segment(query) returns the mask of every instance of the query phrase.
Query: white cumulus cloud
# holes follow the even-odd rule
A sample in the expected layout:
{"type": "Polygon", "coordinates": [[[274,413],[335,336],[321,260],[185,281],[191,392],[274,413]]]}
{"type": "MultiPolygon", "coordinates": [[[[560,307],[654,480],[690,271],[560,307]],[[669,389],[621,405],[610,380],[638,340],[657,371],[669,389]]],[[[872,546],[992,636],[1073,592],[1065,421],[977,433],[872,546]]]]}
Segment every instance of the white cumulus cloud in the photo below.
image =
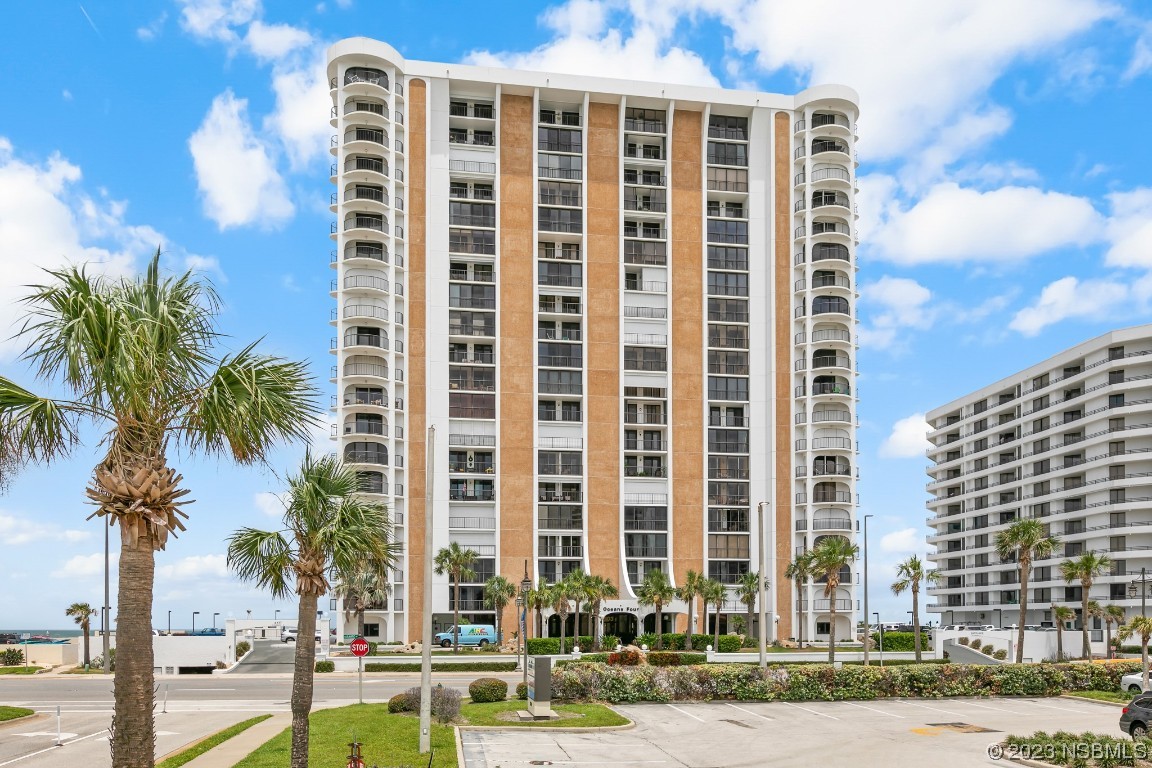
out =
{"type": "Polygon", "coordinates": [[[26,518],[0,512],[0,545],[9,546],[18,546],[38,541],[77,542],[88,538],[92,535],[90,531],[63,528],[56,524],[40,522],[26,518]]]}
{"type": "Polygon", "coordinates": [[[1121,309],[1129,316],[1147,311],[1150,278],[1146,277],[1134,283],[1103,279],[1080,279],[1071,275],[1057,280],[1047,285],[1033,304],[1018,311],[1008,326],[1025,336],[1035,336],[1048,326],[1070,318],[1101,318],[1115,315],[1121,309]]]}
{"type": "Polygon", "coordinates": [[[327,157],[328,140],[331,129],[327,119],[331,104],[323,51],[317,49],[314,54],[306,57],[304,61],[278,65],[273,69],[272,88],[275,95],[275,109],[265,120],[265,127],[277,135],[284,148],[293,170],[302,170],[316,160],[327,157]]]}
{"type": "Polygon", "coordinates": [[[303,29],[286,24],[268,24],[257,19],[249,24],[244,40],[249,51],[260,60],[276,60],[311,44],[313,40],[312,35],[303,29]]]}
{"type": "Polygon", "coordinates": [[[260,0],[179,0],[182,7],[180,22],[182,27],[194,37],[203,40],[218,41],[234,44],[239,40],[234,27],[249,23],[263,12],[260,0]]]}
{"type": "MultiPolygon", "coordinates": [[[[104,574],[105,555],[101,552],[93,554],[73,556],[67,560],[58,568],[50,573],[53,578],[66,579],[80,579],[104,574]]],[[[114,550],[109,553],[109,568],[114,582],[119,558],[119,552],[114,550]]]]}
{"type": "Polygon", "coordinates": [[[222,229],[251,224],[264,228],[274,227],[293,215],[294,209],[285,184],[276,167],[269,147],[256,136],[247,118],[247,100],[238,98],[229,90],[217,97],[201,125],[188,141],[206,214],[222,229]]]}
{"type": "Polygon", "coordinates": [[[906,553],[913,554],[921,552],[925,546],[924,536],[914,528],[909,527],[883,535],[880,541],[881,552],[897,554],[902,554],[906,553]]]}
{"type": "Polygon", "coordinates": [[[1108,238],[1111,244],[1106,256],[1106,263],[1113,266],[1152,269],[1152,188],[1143,187],[1123,192],[1115,192],[1108,195],[1111,213],[1107,227],[1108,238]]]}
{"type": "Polygon", "coordinates": [[[862,308],[868,322],[860,331],[861,339],[867,346],[878,349],[891,348],[898,341],[900,329],[913,328],[925,330],[931,327],[935,320],[931,291],[913,279],[885,276],[861,287],[862,308]]]}
{"type": "Polygon", "coordinates": [[[170,564],[158,565],[156,572],[158,578],[181,580],[193,580],[205,578],[225,578],[228,574],[226,559],[224,554],[200,555],[185,556],[170,564]]]}
{"type": "Polygon", "coordinates": [[[283,516],[285,509],[284,501],[281,495],[270,492],[260,492],[254,495],[253,502],[257,509],[265,516],[279,518],[283,516]]]}
{"type": "Polygon", "coordinates": [[[880,455],[889,458],[923,458],[930,444],[927,438],[928,428],[924,413],[916,413],[895,422],[890,433],[880,446],[880,455]]]}

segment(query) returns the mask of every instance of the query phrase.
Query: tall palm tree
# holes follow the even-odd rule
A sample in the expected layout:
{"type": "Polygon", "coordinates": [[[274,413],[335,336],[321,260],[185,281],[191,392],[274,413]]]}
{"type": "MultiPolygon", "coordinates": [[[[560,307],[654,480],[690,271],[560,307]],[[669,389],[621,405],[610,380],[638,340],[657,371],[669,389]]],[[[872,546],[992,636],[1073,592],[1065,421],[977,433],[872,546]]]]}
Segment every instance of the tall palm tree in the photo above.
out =
{"type": "Polygon", "coordinates": [[[560,632],[560,640],[559,649],[561,654],[566,653],[566,620],[570,612],[573,589],[571,582],[563,580],[548,587],[548,593],[549,605],[559,618],[560,632]]]}
{"type": "Polygon", "coordinates": [[[1057,538],[1050,535],[1037,519],[1022,519],[1014,522],[1005,530],[996,535],[994,545],[1000,558],[1015,558],[1018,563],[1020,588],[1019,595],[1019,619],[1017,627],[1016,663],[1023,663],[1024,637],[1028,597],[1028,580],[1030,576],[1033,561],[1051,556],[1058,542],[1057,538]]]}
{"type": "Polygon", "coordinates": [[[517,586],[501,575],[494,575],[484,583],[484,605],[495,610],[498,645],[504,642],[502,630],[502,618],[503,612],[507,605],[516,598],[517,586]]]}
{"type": "Polygon", "coordinates": [[[618,589],[609,579],[597,575],[589,576],[588,592],[590,612],[592,616],[593,626],[593,651],[600,650],[602,638],[600,618],[603,601],[609,599],[616,599],[619,595],[618,589]]]}
{"type": "Polygon", "coordinates": [[[719,620],[723,605],[727,597],[727,591],[723,583],[711,578],[705,580],[701,588],[701,597],[705,605],[706,613],[709,606],[713,606],[714,634],[714,642],[713,647],[715,651],[719,653],[719,643],[720,629],[719,620]]]}
{"type": "Polygon", "coordinates": [[[1066,606],[1056,606],[1053,610],[1053,617],[1056,624],[1058,646],[1057,661],[1063,661],[1065,657],[1063,649],[1063,644],[1062,637],[1066,622],[1072,621],[1075,617],[1074,610],[1066,606]]]}
{"type": "Polygon", "coordinates": [[[1091,659],[1088,624],[1089,612],[1088,607],[1090,590],[1095,578],[1102,574],[1111,567],[1112,561],[1107,555],[1086,552],[1076,558],[1064,561],[1060,567],[1062,578],[1068,583],[1079,580],[1081,587],[1082,658],[1091,659]]]}
{"type": "Polygon", "coordinates": [[[540,580],[537,585],[529,590],[526,596],[526,608],[535,613],[535,623],[534,632],[537,637],[543,636],[543,611],[550,607],[549,596],[549,588],[546,581],[540,580]]]}
{"type": "Polygon", "coordinates": [[[795,581],[798,604],[799,621],[798,636],[798,646],[802,649],[804,645],[805,611],[806,600],[804,593],[804,587],[811,576],[811,552],[807,550],[797,555],[795,559],[788,564],[785,571],[785,577],[795,581]]]}
{"type": "Polygon", "coordinates": [[[76,602],[69,606],[65,611],[66,615],[73,618],[76,624],[80,626],[83,632],[83,661],[85,668],[89,667],[91,662],[90,655],[90,623],[92,616],[96,615],[96,610],[91,607],[88,603],[76,602]]]}
{"type": "Polygon", "coordinates": [[[700,590],[707,578],[700,573],[690,569],[685,572],[683,585],[677,590],[677,594],[680,599],[684,600],[687,605],[688,614],[687,621],[687,630],[685,635],[684,650],[689,651],[693,650],[692,631],[696,600],[700,595],[700,590]]]}
{"type": "Polygon", "coordinates": [[[588,599],[587,588],[589,576],[579,567],[569,572],[563,580],[568,586],[569,595],[574,604],[573,614],[574,620],[573,645],[579,644],[580,628],[581,604],[588,599]]]}
{"type": "Polygon", "coordinates": [[[161,275],[158,251],[143,275],[116,279],[89,274],[83,266],[48,271],[46,284],[34,286],[26,301],[30,311],[16,335],[26,342],[24,355],[46,386],[65,393],[60,401],[39,395],[0,377],[0,488],[10,482],[13,473],[28,463],[51,463],[67,458],[80,441],[80,423],[94,423],[103,433],[103,453],[85,495],[97,506],[94,515],[120,527],[121,540],[116,627],[119,656],[114,684],[114,726],[111,737],[111,763],[116,768],[151,768],[154,763],[154,696],[152,622],[155,551],[166,546],[169,535],[184,529],[186,488],[181,487],[182,478],[168,463],[169,447],[250,464],[262,463],[271,447],[286,440],[304,439],[318,413],[306,365],[260,354],[252,344],[231,355],[218,355],[220,301],[211,285],[188,272],[174,278],[161,275]]]}
{"type": "Polygon", "coordinates": [[[457,542],[451,542],[449,546],[441,548],[434,557],[434,570],[437,575],[448,574],[453,581],[453,613],[454,617],[453,632],[453,653],[458,655],[459,647],[460,586],[463,579],[475,579],[475,573],[471,567],[479,557],[479,553],[467,547],[463,547],[457,542]]]}
{"type": "Polygon", "coordinates": [[[915,659],[918,664],[921,660],[921,634],[919,618],[919,595],[921,583],[936,584],[939,580],[939,573],[935,570],[925,570],[923,564],[918,556],[913,555],[897,565],[898,579],[891,586],[891,590],[895,595],[899,595],[906,591],[911,591],[913,606],[913,626],[915,659]]]}
{"type": "Polygon", "coordinates": [[[1152,617],[1136,616],[1120,627],[1117,636],[1121,643],[1133,636],[1139,636],[1141,644],[1142,681],[1142,690],[1149,691],[1149,642],[1152,637],[1152,617]]]}
{"type": "Polygon", "coordinates": [[[656,642],[657,650],[663,650],[663,608],[676,597],[676,589],[671,583],[667,575],[661,570],[653,570],[646,573],[643,581],[636,591],[637,600],[640,606],[655,606],[656,614],[655,626],[657,638],[656,642]]]}
{"type": "Polygon", "coordinates": [[[356,495],[360,485],[356,471],[342,464],[334,454],[317,457],[308,452],[296,474],[289,477],[282,531],[241,528],[228,539],[227,563],[241,580],[253,582],[270,592],[274,599],[287,599],[293,591],[298,597],[297,637],[291,701],[292,723],[291,768],[308,768],[309,711],[312,705],[317,603],[330,590],[329,576],[352,573],[362,561],[377,563],[381,569],[394,567],[400,549],[392,540],[392,526],[386,508],[356,495]]]}
{"type": "Polygon", "coordinates": [[[353,614],[357,621],[357,636],[363,636],[365,631],[365,611],[384,606],[391,592],[385,569],[367,562],[359,562],[352,573],[340,575],[332,590],[334,595],[342,601],[345,618],[353,614]]]}
{"type": "MultiPolygon", "coordinates": [[[[735,586],[736,597],[744,604],[746,611],[746,625],[748,634],[751,635],[751,629],[753,625],[753,611],[759,596],[760,586],[760,572],[748,572],[743,574],[735,586]]],[[[760,627],[758,633],[766,631],[767,627],[760,627]]]]}
{"type": "Polygon", "coordinates": [[[1109,605],[1103,609],[1103,619],[1105,623],[1107,635],[1107,654],[1108,658],[1112,658],[1113,649],[1112,644],[1112,625],[1114,624],[1118,627],[1124,624],[1126,620],[1126,611],[1122,606],[1116,605],[1109,605]]]}
{"type": "Polygon", "coordinates": [[[811,551],[811,572],[814,577],[825,580],[824,594],[829,600],[830,632],[828,649],[829,653],[829,663],[834,663],[835,659],[836,624],[836,595],[841,579],[841,570],[855,561],[859,554],[859,547],[845,538],[838,536],[829,536],[816,544],[811,551]]]}

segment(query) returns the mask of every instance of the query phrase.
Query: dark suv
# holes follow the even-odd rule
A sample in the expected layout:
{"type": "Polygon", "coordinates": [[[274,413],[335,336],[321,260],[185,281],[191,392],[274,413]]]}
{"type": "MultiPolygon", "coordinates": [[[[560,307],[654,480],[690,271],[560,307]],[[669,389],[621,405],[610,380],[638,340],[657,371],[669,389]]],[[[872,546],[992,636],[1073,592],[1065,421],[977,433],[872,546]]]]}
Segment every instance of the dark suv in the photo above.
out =
{"type": "Polygon", "coordinates": [[[16,633],[0,633],[0,644],[18,644],[20,640],[16,633]]]}
{"type": "Polygon", "coordinates": [[[1152,721],[1152,695],[1143,693],[1136,696],[1128,705],[1123,708],[1119,724],[1122,731],[1129,734],[1135,739],[1143,739],[1148,733],[1149,725],[1152,721]]]}

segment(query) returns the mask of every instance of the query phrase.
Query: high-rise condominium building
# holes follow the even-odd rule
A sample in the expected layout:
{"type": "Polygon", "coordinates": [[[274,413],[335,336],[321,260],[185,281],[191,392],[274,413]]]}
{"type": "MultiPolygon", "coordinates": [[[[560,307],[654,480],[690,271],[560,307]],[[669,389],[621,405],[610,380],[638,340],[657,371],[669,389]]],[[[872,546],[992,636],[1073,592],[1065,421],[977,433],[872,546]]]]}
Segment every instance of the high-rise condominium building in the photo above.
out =
{"type": "MultiPolygon", "coordinates": [[[[385,608],[368,613],[367,633],[385,639],[418,639],[424,591],[432,590],[435,626],[448,628],[456,598],[447,575],[423,583],[424,560],[454,541],[478,553],[458,599],[462,616],[473,623],[493,623],[482,585],[492,575],[556,582],[575,569],[608,578],[620,592],[602,608],[604,632],[628,639],[657,625],[654,610],[639,604],[635,591],[649,571],[662,570],[678,585],[692,569],[734,588],[746,573],[759,571],[759,541],[766,540],[772,637],[795,637],[801,609],[809,638],[829,634],[829,605],[821,583],[797,589],[783,574],[792,557],[824,536],[855,537],[855,93],[844,87],[823,85],[792,96],[406,60],[385,43],[358,37],[340,42],[328,51],[332,104],[333,326],[335,432],[343,457],[361,472],[365,491],[389,504],[405,551],[385,608]],[[424,549],[426,525],[434,527],[433,551],[424,549]],[[759,531],[756,512],[761,501],[768,523],[759,531]],[[435,426],[434,452],[429,453],[428,428],[435,426]]],[[[838,638],[856,626],[855,574],[846,571],[836,599],[838,638]]],[[[723,633],[746,611],[732,593],[718,619],[723,633]]],[[[686,606],[678,601],[667,608],[666,629],[686,627],[686,606]]],[[[544,632],[559,634],[559,617],[544,611],[544,632]]],[[[590,633],[586,606],[580,632],[590,633]]],[[[509,605],[505,627],[516,627],[509,605]]]]}
{"type": "MultiPolygon", "coordinates": [[[[1129,597],[1132,579],[1152,565],[1152,428],[1152,326],[1147,325],[1105,334],[927,413],[931,439],[928,524],[935,530],[927,541],[937,549],[930,557],[941,574],[929,611],[939,613],[944,624],[978,623],[1008,626],[1019,622],[1020,579],[1018,563],[997,555],[995,536],[1020,518],[1038,519],[1059,542],[1052,557],[1035,561],[1028,585],[1027,624],[1053,626],[1053,607],[1064,605],[1077,611],[1076,627],[1080,627],[1081,584],[1062,579],[1060,564],[1088,552],[1105,553],[1113,563],[1095,582],[1089,598],[1139,612],[1140,594],[1129,597]]],[[[1089,618],[1096,640],[1103,640],[1099,618],[1089,618]]]]}

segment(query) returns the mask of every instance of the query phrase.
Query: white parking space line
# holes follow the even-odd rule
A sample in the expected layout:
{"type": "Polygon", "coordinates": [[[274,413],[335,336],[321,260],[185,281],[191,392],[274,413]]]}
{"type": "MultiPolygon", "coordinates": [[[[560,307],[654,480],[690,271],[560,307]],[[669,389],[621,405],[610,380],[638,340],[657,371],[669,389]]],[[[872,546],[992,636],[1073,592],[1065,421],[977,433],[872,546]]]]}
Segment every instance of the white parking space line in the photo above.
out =
{"type": "Polygon", "coordinates": [[[779,702],[789,706],[798,709],[823,717],[834,720],[841,720],[839,718],[829,715],[788,702],[779,702]]]}
{"type": "Polygon", "coordinates": [[[731,707],[751,715],[767,721],[773,721],[774,719],[760,714],[752,711],[743,707],[737,706],[737,705],[725,702],[727,706],[731,707]]]}
{"type": "Polygon", "coordinates": [[[671,704],[667,704],[667,706],[691,718],[703,723],[706,721],[690,713],[671,704]]]}
{"type": "Polygon", "coordinates": [[[984,709],[1017,715],[1022,713],[1015,710],[1006,709],[979,704],[969,701],[964,701],[962,700],[955,703],[963,704],[984,709]]]}
{"type": "Polygon", "coordinates": [[[960,714],[954,711],[926,705],[914,703],[909,701],[901,700],[896,700],[908,705],[952,715],[956,715],[960,714]]]}
{"type": "Polygon", "coordinates": [[[1028,700],[1032,705],[1055,710],[1080,714],[1094,714],[1100,710],[1093,710],[1069,707],[1060,707],[1046,704],[1033,700],[1028,700]]]}
{"type": "Polygon", "coordinates": [[[874,712],[894,718],[903,719],[903,716],[887,712],[860,704],[852,702],[842,702],[845,704],[874,712]]]}

